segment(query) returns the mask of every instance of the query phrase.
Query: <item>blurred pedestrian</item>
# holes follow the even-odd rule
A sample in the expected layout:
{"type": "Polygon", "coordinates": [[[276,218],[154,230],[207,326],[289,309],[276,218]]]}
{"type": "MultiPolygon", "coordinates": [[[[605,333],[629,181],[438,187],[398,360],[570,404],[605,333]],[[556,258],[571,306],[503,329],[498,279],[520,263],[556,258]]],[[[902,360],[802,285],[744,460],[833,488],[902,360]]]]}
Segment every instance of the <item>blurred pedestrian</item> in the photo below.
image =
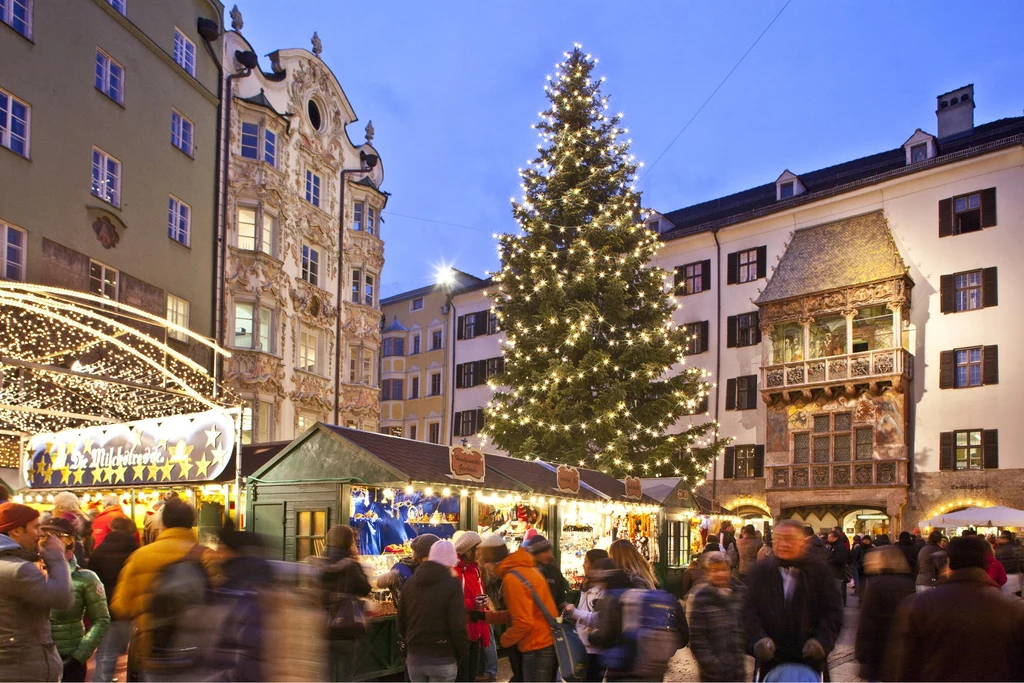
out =
{"type": "Polygon", "coordinates": [[[26,505],[7,502],[0,504],[0,664],[0,681],[61,681],[63,666],[51,635],[50,614],[52,609],[69,609],[74,602],[70,569],[64,554],[65,548],[56,535],[44,536],[40,528],[39,512],[26,505]],[[46,570],[45,574],[36,564],[41,558],[46,570]]]}
{"type": "Polygon", "coordinates": [[[783,520],[775,526],[773,538],[774,555],[757,564],[749,575],[744,603],[744,619],[749,649],[754,653],[762,676],[780,663],[802,664],[823,672],[828,654],[833,648],[843,621],[843,607],[826,564],[810,555],[811,547],[802,524],[793,520],[783,520]]]}
{"type": "Polygon", "coordinates": [[[864,576],[864,557],[867,551],[873,547],[870,535],[863,535],[855,546],[851,549],[851,562],[855,584],[855,593],[859,595],[861,582],[864,576]]]}
{"type": "Polygon", "coordinates": [[[773,553],[773,534],[770,530],[764,534],[763,541],[764,544],[758,552],[757,557],[758,562],[762,560],[766,557],[770,557],[773,553]]]}
{"type": "Polygon", "coordinates": [[[103,585],[96,573],[78,566],[74,555],[76,530],[72,522],[63,518],[52,518],[40,527],[44,534],[56,536],[64,547],[64,557],[70,568],[74,598],[73,604],[68,609],[53,609],[50,614],[50,625],[52,637],[62,658],[63,672],[62,682],[81,683],[85,681],[88,660],[92,657],[109,627],[110,618],[103,585]],[[89,625],[87,630],[86,619],[89,625]]]}
{"type": "Polygon", "coordinates": [[[910,573],[916,577],[918,570],[918,556],[920,549],[915,543],[912,535],[906,531],[902,531],[899,536],[897,547],[903,552],[908,564],[910,573]]]}
{"type": "Polygon", "coordinates": [[[552,597],[560,612],[565,603],[565,595],[567,583],[555,560],[551,542],[542,535],[536,533],[522,545],[534,558],[538,569],[544,577],[552,597]]]}
{"type": "Polygon", "coordinates": [[[591,682],[603,681],[604,669],[600,660],[600,649],[590,642],[590,637],[597,629],[599,616],[596,604],[605,591],[602,583],[594,578],[595,566],[598,561],[608,559],[608,553],[602,549],[592,549],[584,555],[584,572],[585,578],[582,585],[579,605],[575,607],[570,604],[565,607],[566,614],[574,620],[576,631],[590,656],[585,680],[591,682]]]}
{"type": "Polygon", "coordinates": [[[737,569],[739,562],[739,558],[738,549],[736,545],[735,528],[733,524],[728,521],[723,521],[718,538],[721,551],[727,555],[733,569],[737,569]]]}
{"type": "Polygon", "coordinates": [[[816,534],[811,526],[805,524],[803,527],[803,533],[807,547],[807,555],[811,558],[822,562],[826,562],[828,557],[828,551],[825,542],[820,536],[816,534]]]}
{"type": "MultiPolygon", "coordinates": [[[[81,501],[77,495],[69,491],[64,491],[55,495],[50,517],[55,518],[62,518],[72,522],[75,530],[75,555],[77,564],[82,567],[88,567],[88,556],[85,545],[85,539],[89,532],[88,525],[88,520],[81,508],[81,501]]],[[[45,524],[49,517],[42,520],[45,524]]]]}
{"type": "MultiPolygon", "coordinates": [[[[482,611],[486,609],[488,600],[483,587],[481,569],[477,561],[477,548],[482,540],[479,534],[473,531],[456,532],[453,545],[458,556],[458,561],[455,567],[456,578],[460,580],[463,592],[463,600],[466,611],[482,611]]],[[[483,671],[485,650],[490,646],[490,628],[485,620],[467,623],[468,651],[467,657],[459,661],[458,681],[474,682],[483,671]]]]}
{"type": "Polygon", "coordinates": [[[440,539],[434,534],[427,533],[418,536],[411,541],[410,547],[413,552],[412,557],[404,557],[393,565],[389,571],[382,575],[377,577],[374,582],[377,588],[382,590],[386,589],[390,591],[396,608],[400,602],[401,590],[404,584],[413,574],[418,567],[427,560],[431,546],[440,539]]]}
{"type": "Polygon", "coordinates": [[[894,681],[1024,681],[1024,602],[1001,593],[986,572],[987,543],[980,537],[951,539],[948,548],[950,578],[944,583],[901,604],[897,614],[896,630],[891,641],[895,649],[892,659],[896,666],[894,681]]]}
{"type": "Polygon", "coordinates": [[[862,591],[860,601],[860,611],[855,646],[855,655],[861,666],[860,677],[868,681],[887,680],[883,675],[897,608],[902,600],[914,594],[915,589],[909,566],[902,551],[890,545],[867,553],[864,559],[865,575],[862,579],[862,591]]]}
{"type": "Polygon", "coordinates": [[[620,539],[613,542],[608,549],[609,557],[615,566],[625,572],[634,588],[653,590],[657,588],[657,581],[651,566],[643,557],[632,543],[626,539],[620,539]]]}
{"type": "MultiPolygon", "coordinates": [[[[108,608],[116,587],[118,577],[129,556],[140,547],[136,523],[126,516],[122,516],[111,519],[103,544],[95,549],[90,560],[90,568],[99,578],[103,585],[108,608]]],[[[131,621],[112,618],[111,624],[96,653],[95,666],[92,680],[96,683],[108,683],[112,681],[118,658],[126,652],[131,635],[131,621]]]]}
{"type": "Polygon", "coordinates": [[[945,563],[946,553],[940,546],[942,535],[940,531],[932,531],[928,537],[927,542],[918,554],[918,569],[915,583],[917,593],[933,588],[939,583],[941,566],[945,563]]]}
{"type": "MultiPolygon", "coordinates": [[[[485,620],[491,627],[492,645],[487,652],[484,676],[491,681],[495,680],[498,672],[497,659],[497,640],[494,626],[511,624],[510,613],[503,594],[503,582],[497,571],[498,564],[509,556],[508,547],[502,535],[491,533],[482,537],[481,543],[478,547],[477,558],[483,570],[484,586],[494,611],[484,612],[485,620]]],[[[517,647],[507,648],[507,653],[512,674],[510,681],[517,683],[523,681],[522,654],[517,647]]]]}
{"type": "MultiPolygon", "coordinates": [[[[128,518],[124,512],[119,497],[115,494],[110,493],[103,497],[103,509],[99,513],[92,521],[92,532],[94,541],[93,546],[94,550],[102,544],[110,530],[111,521],[117,518],[128,518]]],[[[141,542],[141,538],[137,539],[141,542]]]]}
{"type": "Polygon", "coordinates": [[[1024,554],[1013,533],[1007,529],[1002,529],[995,548],[995,557],[1003,566],[1007,575],[1007,582],[1002,587],[1003,591],[1010,594],[1020,594],[1022,587],[1022,571],[1024,571],[1024,554]]]}
{"type": "Polygon", "coordinates": [[[689,646],[697,662],[701,681],[741,681],[745,679],[745,633],[742,620],[742,586],[732,578],[727,557],[721,553],[712,553],[700,557],[708,577],[708,583],[696,591],[688,610],[689,646]]]}
{"type": "Polygon", "coordinates": [[[874,547],[880,547],[892,544],[890,538],[887,534],[880,534],[875,537],[873,544],[874,547]]]}
{"type": "Polygon", "coordinates": [[[744,579],[757,561],[758,554],[763,544],[757,537],[755,529],[753,525],[747,525],[742,530],[740,539],[736,541],[738,556],[738,574],[741,580],[744,579]]]}
{"type": "Polygon", "coordinates": [[[834,530],[828,535],[827,554],[827,562],[844,607],[847,603],[847,586],[848,580],[846,575],[848,564],[848,553],[844,543],[838,532],[834,530]]]}
{"type": "Polygon", "coordinates": [[[995,556],[992,544],[986,541],[987,546],[987,550],[985,558],[986,564],[986,571],[988,575],[1000,588],[1008,582],[1007,573],[1003,566],[995,556]]]}

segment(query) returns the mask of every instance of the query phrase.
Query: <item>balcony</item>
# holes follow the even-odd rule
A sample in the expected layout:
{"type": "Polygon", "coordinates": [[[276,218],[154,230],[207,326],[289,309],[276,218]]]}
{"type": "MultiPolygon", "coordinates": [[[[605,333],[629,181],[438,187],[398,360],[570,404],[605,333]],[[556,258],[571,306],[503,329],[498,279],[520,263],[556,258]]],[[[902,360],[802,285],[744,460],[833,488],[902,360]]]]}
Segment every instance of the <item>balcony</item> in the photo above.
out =
{"type": "Polygon", "coordinates": [[[906,486],[906,459],[885,459],[821,464],[807,463],[792,465],[767,467],[766,487],[770,490],[782,490],[824,488],[846,488],[888,486],[906,486]]]}
{"type": "Polygon", "coordinates": [[[790,389],[802,389],[833,384],[851,384],[903,377],[913,379],[913,355],[900,347],[876,350],[761,367],[761,388],[767,392],[790,389]]]}

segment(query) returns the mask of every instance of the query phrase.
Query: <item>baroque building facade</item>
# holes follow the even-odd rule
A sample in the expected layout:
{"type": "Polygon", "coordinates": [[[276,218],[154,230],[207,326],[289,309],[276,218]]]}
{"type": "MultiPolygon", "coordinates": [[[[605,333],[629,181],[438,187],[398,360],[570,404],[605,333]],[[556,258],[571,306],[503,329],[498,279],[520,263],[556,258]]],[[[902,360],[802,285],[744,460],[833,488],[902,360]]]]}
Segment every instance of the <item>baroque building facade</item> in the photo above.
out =
{"type": "Polygon", "coordinates": [[[288,441],[319,421],[377,431],[380,415],[378,362],[381,343],[379,284],[384,258],[380,216],[389,195],[380,189],[384,169],[373,143],[372,121],[366,126],[364,143],[352,143],[346,128],[358,119],[338,80],[320,57],[321,42],[315,33],[312,52],[300,48],[272,51],[269,72],[260,68],[250,44],[241,34],[242,16],[234,10],[234,30],[225,34],[223,60],[227,77],[224,84],[226,186],[223,198],[222,293],[223,344],[234,353],[225,366],[224,381],[245,401],[242,422],[242,442],[288,441]]]}

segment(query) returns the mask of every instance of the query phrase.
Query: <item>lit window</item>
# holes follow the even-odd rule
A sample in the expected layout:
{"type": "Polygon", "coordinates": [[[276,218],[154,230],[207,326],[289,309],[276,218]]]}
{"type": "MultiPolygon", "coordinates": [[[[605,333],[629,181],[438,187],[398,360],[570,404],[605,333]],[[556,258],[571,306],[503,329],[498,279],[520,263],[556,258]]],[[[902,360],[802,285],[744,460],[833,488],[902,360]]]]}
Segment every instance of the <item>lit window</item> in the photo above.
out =
{"type": "Polygon", "coordinates": [[[365,207],[363,202],[354,202],[353,223],[352,230],[361,231],[363,230],[364,211],[365,207]]]}
{"type": "Polygon", "coordinates": [[[0,0],[0,21],[9,25],[16,31],[27,38],[31,38],[32,24],[32,0],[0,0]]]}
{"type": "Polygon", "coordinates": [[[95,261],[91,261],[90,266],[90,292],[95,295],[106,298],[113,301],[117,301],[118,297],[118,271],[103,264],[95,261]]]}
{"type": "MultiPolygon", "coordinates": [[[[171,323],[185,328],[189,328],[189,323],[190,303],[186,300],[168,293],[167,298],[167,320],[171,323]]],[[[167,333],[169,337],[183,342],[187,340],[186,334],[182,331],[172,329],[168,329],[167,333]]]]}
{"type": "MultiPolygon", "coordinates": [[[[122,15],[126,15],[126,0],[108,0],[109,4],[122,15]]],[[[0,0],[1,3],[4,0],[0,0]]]]}
{"type": "Polygon", "coordinates": [[[317,373],[319,369],[317,362],[317,349],[319,342],[319,335],[314,331],[302,329],[299,336],[299,369],[312,373],[317,373]]]}
{"type": "Polygon", "coordinates": [[[172,110],[171,133],[171,140],[172,144],[186,154],[192,156],[193,150],[194,130],[194,126],[192,122],[177,111],[172,110]]]}
{"type": "Polygon", "coordinates": [[[192,76],[195,77],[196,73],[196,48],[194,43],[188,38],[184,34],[180,29],[175,28],[174,39],[174,50],[173,54],[174,60],[192,76]]]}
{"type": "Polygon", "coordinates": [[[955,275],[955,289],[954,306],[956,312],[978,309],[982,307],[982,270],[977,270],[955,275]]]}
{"type": "Polygon", "coordinates": [[[26,233],[22,230],[13,226],[0,222],[0,244],[4,248],[2,265],[3,269],[2,275],[4,279],[14,281],[25,281],[26,233]]]}
{"type": "Polygon", "coordinates": [[[307,245],[303,245],[301,259],[301,278],[314,286],[318,286],[319,260],[319,252],[315,249],[307,245]]]}
{"type": "Polygon", "coordinates": [[[93,148],[92,159],[92,181],[91,188],[92,194],[106,201],[115,206],[120,206],[121,176],[121,163],[98,148],[93,148]]]}
{"type": "Polygon", "coordinates": [[[982,432],[978,430],[955,432],[956,447],[955,458],[955,470],[982,470],[982,432]]]}
{"type": "Polygon", "coordinates": [[[318,422],[318,416],[302,412],[299,412],[297,418],[297,427],[299,432],[303,432],[313,426],[318,422]]]}
{"type": "Polygon", "coordinates": [[[27,158],[29,154],[30,106],[16,97],[0,89],[0,146],[6,147],[12,151],[27,158]]]}
{"type": "Polygon", "coordinates": [[[412,300],[411,309],[414,311],[423,309],[424,305],[424,301],[423,298],[417,298],[412,300]]]}
{"type": "Polygon", "coordinates": [[[243,444],[258,443],[265,443],[271,440],[273,416],[273,404],[263,401],[245,400],[243,404],[241,416],[241,440],[243,444]]]}
{"type": "Polygon", "coordinates": [[[98,48],[96,54],[95,85],[97,89],[119,104],[123,104],[124,70],[122,66],[98,48]]]}
{"type": "Polygon", "coordinates": [[[758,271],[758,249],[752,249],[745,251],[739,252],[738,257],[739,270],[738,275],[738,281],[741,283],[750,282],[758,279],[757,275],[758,271]]]}
{"type": "Polygon", "coordinates": [[[272,240],[275,218],[271,215],[252,207],[240,207],[237,214],[238,236],[237,245],[239,249],[254,251],[261,251],[272,256],[272,240]]]}
{"type": "Polygon", "coordinates": [[[168,229],[168,234],[170,238],[186,246],[190,245],[190,227],[191,211],[190,206],[172,195],[169,198],[168,229]]]}
{"type": "Polygon", "coordinates": [[[307,169],[305,177],[305,200],[316,207],[320,207],[320,176],[307,169]]]}
{"type": "Polygon", "coordinates": [[[259,126],[254,123],[243,122],[241,136],[241,156],[245,158],[258,159],[259,134],[259,126]]]}
{"type": "Polygon", "coordinates": [[[955,354],[956,366],[955,387],[962,388],[982,385],[982,347],[956,350],[955,354]]]}

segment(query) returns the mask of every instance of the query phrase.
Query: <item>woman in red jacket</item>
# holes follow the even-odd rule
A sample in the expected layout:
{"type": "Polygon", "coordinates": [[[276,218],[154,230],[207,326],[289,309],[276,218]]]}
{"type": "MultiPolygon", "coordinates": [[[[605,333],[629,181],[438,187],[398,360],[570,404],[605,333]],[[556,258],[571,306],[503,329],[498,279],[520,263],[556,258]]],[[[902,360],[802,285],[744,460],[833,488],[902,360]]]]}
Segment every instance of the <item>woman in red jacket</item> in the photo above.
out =
{"type": "Polygon", "coordinates": [[[1000,561],[996,558],[991,544],[986,544],[987,549],[986,556],[986,571],[989,577],[1001,588],[1008,581],[1008,577],[1004,567],[1000,561]]]}
{"type": "MultiPolygon", "coordinates": [[[[471,531],[457,532],[453,543],[460,560],[454,569],[463,586],[464,600],[467,611],[482,610],[486,608],[487,598],[482,583],[480,567],[476,560],[477,548],[482,540],[478,533],[471,531]]],[[[490,627],[485,621],[470,621],[467,626],[469,645],[469,655],[466,661],[460,662],[456,680],[462,682],[474,682],[483,672],[483,661],[485,650],[489,647],[491,634],[490,627]]]]}

